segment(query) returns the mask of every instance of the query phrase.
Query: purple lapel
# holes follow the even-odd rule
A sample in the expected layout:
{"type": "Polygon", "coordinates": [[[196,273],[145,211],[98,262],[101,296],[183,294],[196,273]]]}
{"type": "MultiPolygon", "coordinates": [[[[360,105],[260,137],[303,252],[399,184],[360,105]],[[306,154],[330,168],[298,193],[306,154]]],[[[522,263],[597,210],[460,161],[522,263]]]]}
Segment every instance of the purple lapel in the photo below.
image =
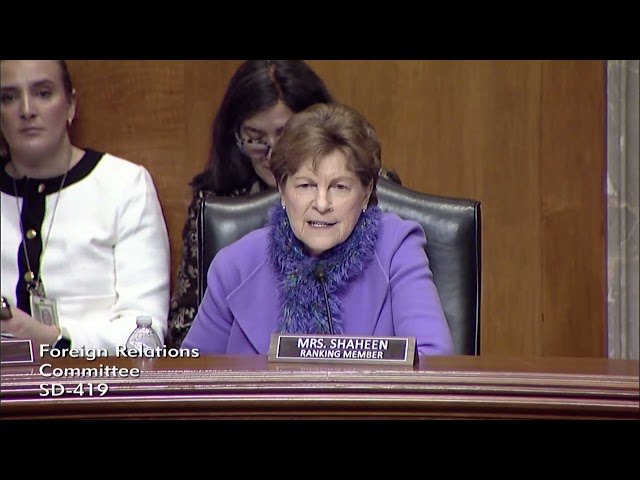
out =
{"type": "Polygon", "coordinates": [[[376,330],[379,323],[386,315],[381,315],[384,303],[388,298],[389,284],[379,265],[378,260],[374,258],[372,264],[355,280],[351,283],[346,294],[342,295],[342,315],[345,327],[344,334],[352,335],[372,336],[376,330]]]}
{"type": "MultiPolygon", "coordinates": [[[[264,262],[237,288],[228,296],[228,304],[236,322],[256,352],[260,354],[267,354],[269,349],[271,334],[277,331],[277,319],[280,312],[280,305],[275,277],[268,262],[264,262]]],[[[390,325],[378,325],[378,322],[390,322],[390,315],[382,313],[384,303],[388,298],[389,283],[381,269],[378,260],[374,259],[369,268],[349,286],[348,292],[342,296],[342,313],[345,324],[345,334],[371,336],[378,329],[389,331],[390,325]]],[[[230,339],[229,350],[237,350],[243,340],[239,337],[230,339]]]]}
{"type": "MultiPolygon", "coordinates": [[[[274,276],[268,263],[264,262],[237,288],[228,296],[228,305],[238,325],[246,337],[259,354],[267,354],[268,352],[271,334],[276,331],[277,321],[279,310],[278,293],[274,276]]],[[[230,340],[229,350],[234,350],[233,340],[230,340]]]]}

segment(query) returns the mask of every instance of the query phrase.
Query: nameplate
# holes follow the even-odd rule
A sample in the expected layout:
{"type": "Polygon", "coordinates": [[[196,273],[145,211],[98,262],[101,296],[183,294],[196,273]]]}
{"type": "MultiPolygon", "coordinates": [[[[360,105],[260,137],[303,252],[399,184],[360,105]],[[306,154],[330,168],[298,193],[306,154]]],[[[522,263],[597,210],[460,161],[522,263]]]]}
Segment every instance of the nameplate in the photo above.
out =
{"type": "Polygon", "coordinates": [[[413,365],[416,360],[416,339],[412,337],[370,337],[331,335],[312,335],[272,334],[268,358],[269,362],[290,362],[367,364],[390,365],[413,365]]]}
{"type": "Polygon", "coordinates": [[[32,341],[27,339],[8,339],[2,338],[0,345],[0,355],[1,365],[31,364],[35,363],[33,347],[32,341]]]}

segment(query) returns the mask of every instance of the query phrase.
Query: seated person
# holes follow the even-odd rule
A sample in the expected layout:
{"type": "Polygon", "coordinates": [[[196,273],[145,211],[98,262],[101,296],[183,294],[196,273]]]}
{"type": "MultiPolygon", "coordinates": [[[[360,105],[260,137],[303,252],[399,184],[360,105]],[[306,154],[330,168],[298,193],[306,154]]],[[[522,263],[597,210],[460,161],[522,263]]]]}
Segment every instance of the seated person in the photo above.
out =
{"type": "Polygon", "coordinates": [[[0,223],[2,296],[6,298],[0,328],[4,335],[33,340],[37,347],[44,344],[64,348],[104,349],[113,354],[118,345],[124,345],[135,327],[137,315],[152,315],[154,329],[162,339],[166,333],[170,288],[170,259],[168,235],[160,203],[150,173],[143,167],[110,154],[72,146],[68,132],[76,111],[76,95],[66,63],[61,60],[1,60],[0,64],[2,153],[0,165],[1,215],[0,223]]]}
{"type": "Polygon", "coordinates": [[[272,333],[327,334],[332,330],[336,335],[416,337],[417,352],[422,355],[453,354],[453,342],[424,249],[426,241],[424,231],[418,223],[402,219],[394,213],[383,213],[377,205],[376,184],[381,162],[381,147],[375,130],[363,116],[347,106],[336,104],[317,104],[290,118],[274,148],[270,164],[280,195],[280,202],[271,209],[267,226],[250,233],[217,254],[208,270],[208,287],[193,323],[183,343],[184,348],[197,348],[203,354],[268,354],[272,333]],[[318,273],[323,273],[330,306],[331,321],[327,314],[323,285],[318,273]]]}
{"type": "MultiPolygon", "coordinates": [[[[175,348],[180,346],[190,327],[197,310],[199,285],[198,242],[199,237],[197,208],[200,197],[207,193],[219,196],[244,196],[277,187],[269,165],[272,150],[287,120],[294,114],[316,103],[331,103],[333,98],[323,80],[303,60],[247,60],[241,64],[231,79],[212,124],[209,161],[207,167],[192,179],[193,196],[187,212],[187,219],[182,232],[182,250],[173,297],[170,304],[168,344],[175,348]]],[[[380,174],[400,184],[400,179],[395,172],[380,168],[380,174]]]]}

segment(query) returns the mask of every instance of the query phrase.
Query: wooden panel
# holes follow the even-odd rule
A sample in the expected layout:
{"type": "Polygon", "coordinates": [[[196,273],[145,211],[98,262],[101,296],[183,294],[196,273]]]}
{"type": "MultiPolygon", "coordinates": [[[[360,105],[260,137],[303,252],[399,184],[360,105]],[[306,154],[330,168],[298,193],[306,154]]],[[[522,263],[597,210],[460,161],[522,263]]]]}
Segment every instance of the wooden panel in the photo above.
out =
{"type": "Polygon", "coordinates": [[[543,215],[542,221],[543,235],[543,305],[544,323],[542,343],[543,355],[606,356],[605,211],[606,106],[605,102],[606,76],[605,61],[545,61],[543,69],[543,119],[541,127],[542,149],[541,156],[543,215]]]}
{"type": "Polygon", "coordinates": [[[483,258],[482,351],[503,354],[513,353],[540,354],[539,336],[541,312],[540,192],[538,155],[540,112],[540,61],[407,61],[385,60],[381,61],[310,61],[311,65],[324,77],[339,100],[347,102],[364,113],[377,128],[383,143],[383,164],[397,170],[406,186],[428,193],[476,198],[482,202],[483,220],[483,258]]]}

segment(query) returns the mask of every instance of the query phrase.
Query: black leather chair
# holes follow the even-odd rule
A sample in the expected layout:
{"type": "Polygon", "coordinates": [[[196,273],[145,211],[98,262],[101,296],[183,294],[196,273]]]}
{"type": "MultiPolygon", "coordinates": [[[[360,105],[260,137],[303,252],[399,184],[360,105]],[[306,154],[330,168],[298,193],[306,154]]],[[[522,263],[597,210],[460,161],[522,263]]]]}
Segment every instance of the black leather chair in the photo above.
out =
{"type": "MultiPolygon", "coordinates": [[[[378,204],[382,210],[395,212],[403,218],[417,221],[424,228],[427,239],[426,250],[445,314],[451,330],[456,354],[463,355],[480,355],[481,227],[481,214],[480,203],[474,200],[430,195],[414,191],[380,177],[377,190],[378,204]]],[[[226,197],[204,196],[199,205],[199,224],[201,235],[199,239],[199,266],[200,270],[199,299],[203,297],[207,284],[206,274],[212,259],[221,248],[237,240],[252,230],[262,227],[266,223],[268,210],[278,199],[277,191],[267,191],[255,195],[230,198],[226,197]]]]}

